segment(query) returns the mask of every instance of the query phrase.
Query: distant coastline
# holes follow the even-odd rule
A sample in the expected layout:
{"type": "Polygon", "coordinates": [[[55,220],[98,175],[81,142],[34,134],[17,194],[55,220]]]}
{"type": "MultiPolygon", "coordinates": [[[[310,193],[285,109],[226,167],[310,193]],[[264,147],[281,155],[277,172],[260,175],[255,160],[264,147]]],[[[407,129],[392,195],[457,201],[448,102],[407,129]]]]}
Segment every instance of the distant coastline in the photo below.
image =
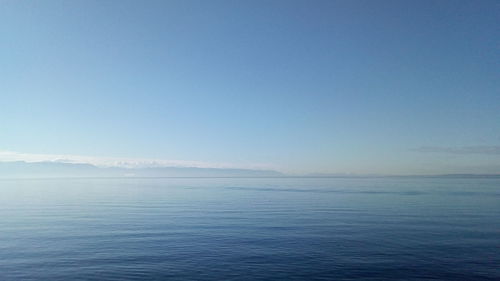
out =
{"type": "Polygon", "coordinates": [[[0,178],[4,179],[7,178],[500,178],[500,174],[446,174],[424,175],[387,175],[365,174],[323,174],[319,173],[299,175],[288,174],[272,170],[240,169],[212,168],[186,167],[161,167],[139,168],[105,167],[98,167],[91,164],[79,163],[44,162],[5,161],[0,163],[0,178]]]}

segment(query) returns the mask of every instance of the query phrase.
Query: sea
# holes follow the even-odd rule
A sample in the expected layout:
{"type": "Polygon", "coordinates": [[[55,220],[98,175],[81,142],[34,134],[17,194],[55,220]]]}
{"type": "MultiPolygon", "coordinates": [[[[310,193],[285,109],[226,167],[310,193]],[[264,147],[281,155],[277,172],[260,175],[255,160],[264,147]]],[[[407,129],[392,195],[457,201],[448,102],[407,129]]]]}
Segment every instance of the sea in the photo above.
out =
{"type": "Polygon", "coordinates": [[[0,179],[0,280],[261,280],[500,280],[500,177],[375,177],[347,178],[128,178],[0,179]]]}

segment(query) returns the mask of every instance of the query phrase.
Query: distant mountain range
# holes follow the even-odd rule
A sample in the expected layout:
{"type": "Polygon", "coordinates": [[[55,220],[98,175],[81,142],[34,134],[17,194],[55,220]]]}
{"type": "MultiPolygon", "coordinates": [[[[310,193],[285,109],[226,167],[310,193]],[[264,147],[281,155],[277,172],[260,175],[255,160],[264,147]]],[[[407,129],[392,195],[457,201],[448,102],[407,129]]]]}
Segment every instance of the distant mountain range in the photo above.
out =
{"type": "Polygon", "coordinates": [[[105,167],[107,168],[99,167],[90,164],[51,162],[30,162],[17,161],[13,162],[0,162],[0,178],[23,178],[78,177],[270,177],[283,176],[283,174],[276,171],[268,170],[236,169],[214,168],[176,167],[133,168],[105,167]]]}

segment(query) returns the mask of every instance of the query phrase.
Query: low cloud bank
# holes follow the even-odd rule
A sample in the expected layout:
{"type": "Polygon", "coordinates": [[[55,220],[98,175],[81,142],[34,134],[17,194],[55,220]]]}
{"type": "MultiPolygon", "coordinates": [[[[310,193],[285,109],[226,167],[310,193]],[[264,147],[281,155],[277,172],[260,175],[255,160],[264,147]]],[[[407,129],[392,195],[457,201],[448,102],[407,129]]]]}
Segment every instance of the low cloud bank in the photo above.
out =
{"type": "Polygon", "coordinates": [[[425,153],[436,153],[459,154],[486,154],[490,155],[492,154],[496,154],[500,155],[500,146],[473,146],[451,147],[427,146],[423,146],[425,147],[420,147],[412,150],[415,151],[425,153]]]}
{"type": "Polygon", "coordinates": [[[100,157],[74,155],[52,154],[40,154],[22,153],[10,151],[4,151],[0,150],[0,162],[7,162],[20,161],[29,163],[44,162],[64,163],[75,164],[89,164],[97,167],[106,168],[116,167],[119,168],[128,168],[132,169],[137,168],[151,168],[174,167],[204,168],[227,169],[242,169],[275,170],[274,166],[267,164],[246,164],[220,163],[197,161],[174,160],[152,159],[124,158],[100,157]]]}

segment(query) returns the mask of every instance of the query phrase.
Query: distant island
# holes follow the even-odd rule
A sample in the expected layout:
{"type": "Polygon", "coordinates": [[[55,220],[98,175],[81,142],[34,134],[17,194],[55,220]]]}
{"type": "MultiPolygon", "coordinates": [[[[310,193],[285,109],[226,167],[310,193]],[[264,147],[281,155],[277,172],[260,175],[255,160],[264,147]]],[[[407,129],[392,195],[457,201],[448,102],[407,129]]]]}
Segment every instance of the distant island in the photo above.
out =
{"type": "Polygon", "coordinates": [[[52,162],[35,162],[14,161],[10,162],[0,162],[0,178],[41,178],[64,177],[275,177],[284,176],[280,172],[269,170],[239,169],[215,168],[181,167],[159,167],[137,168],[107,167],[98,167],[92,164],[76,163],[52,162]]]}

